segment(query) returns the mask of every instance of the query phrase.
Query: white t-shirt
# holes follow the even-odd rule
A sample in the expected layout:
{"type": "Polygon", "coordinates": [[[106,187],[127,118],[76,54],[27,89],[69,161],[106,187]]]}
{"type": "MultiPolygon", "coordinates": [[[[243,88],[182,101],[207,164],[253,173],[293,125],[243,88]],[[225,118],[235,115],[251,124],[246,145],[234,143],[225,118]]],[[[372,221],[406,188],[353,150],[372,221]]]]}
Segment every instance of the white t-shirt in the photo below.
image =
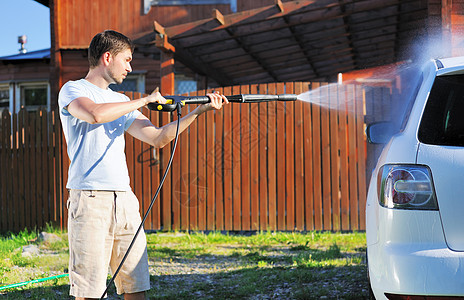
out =
{"type": "Polygon", "coordinates": [[[100,124],[92,124],[74,117],[65,109],[73,100],[79,97],[86,97],[97,103],[109,103],[131,101],[128,97],[120,93],[115,92],[109,89],[102,89],[84,79],[67,82],[60,91],[58,99],[59,104],[61,121],[67,144],[67,152],[71,162],[69,167],[67,189],[125,191],[131,190],[125,154],[125,146],[124,133],[141,113],[137,110],[127,114],[111,122],[100,124]]]}

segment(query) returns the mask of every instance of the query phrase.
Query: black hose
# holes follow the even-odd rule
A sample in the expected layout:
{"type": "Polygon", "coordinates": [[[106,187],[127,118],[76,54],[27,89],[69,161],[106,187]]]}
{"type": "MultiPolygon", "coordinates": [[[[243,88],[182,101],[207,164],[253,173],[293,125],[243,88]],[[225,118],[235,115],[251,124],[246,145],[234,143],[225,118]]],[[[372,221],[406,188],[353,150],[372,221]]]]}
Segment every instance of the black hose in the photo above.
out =
{"type": "Polygon", "coordinates": [[[117,269],[112,277],[109,282],[103,294],[100,299],[100,300],[104,299],[105,295],[106,295],[110,285],[114,282],[115,279],[126,259],[135,241],[145,222],[147,217],[153,206],[156,199],[157,198],[167,176],[167,174],[172,164],[173,159],[175,151],[177,146],[178,140],[180,123],[181,115],[181,103],[177,103],[177,124],[176,133],[175,137],[174,144],[171,151],[172,152],[167,166],[156,192],[152,199],[150,204],[131,242],[126,252],[117,269]]]}

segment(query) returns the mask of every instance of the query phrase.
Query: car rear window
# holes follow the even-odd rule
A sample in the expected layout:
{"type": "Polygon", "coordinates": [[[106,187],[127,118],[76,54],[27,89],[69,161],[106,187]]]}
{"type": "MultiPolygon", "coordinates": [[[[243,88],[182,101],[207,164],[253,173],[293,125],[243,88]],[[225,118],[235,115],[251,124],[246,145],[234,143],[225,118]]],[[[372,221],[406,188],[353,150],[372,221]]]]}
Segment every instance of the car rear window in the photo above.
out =
{"type": "Polygon", "coordinates": [[[436,78],[429,96],[424,112],[419,129],[418,137],[420,142],[428,144],[454,146],[464,146],[464,75],[456,75],[440,76],[436,78]]]}

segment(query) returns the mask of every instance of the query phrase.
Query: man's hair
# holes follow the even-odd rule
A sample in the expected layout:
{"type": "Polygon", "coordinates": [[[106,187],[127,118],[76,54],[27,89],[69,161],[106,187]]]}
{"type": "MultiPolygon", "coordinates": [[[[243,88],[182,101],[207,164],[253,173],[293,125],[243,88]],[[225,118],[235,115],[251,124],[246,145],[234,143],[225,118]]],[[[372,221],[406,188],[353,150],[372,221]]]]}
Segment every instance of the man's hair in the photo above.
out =
{"type": "Polygon", "coordinates": [[[89,63],[91,68],[98,66],[100,59],[105,52],[110,52],[114,56],[127,49],[130,49],[132,53],[134,50],[134,44],[129,38],[122,34],[118,32],[111,30],[106,30],[106,31],[96,34],[93,38],[89,46],[88,51],[88,57],[89,63]]]}

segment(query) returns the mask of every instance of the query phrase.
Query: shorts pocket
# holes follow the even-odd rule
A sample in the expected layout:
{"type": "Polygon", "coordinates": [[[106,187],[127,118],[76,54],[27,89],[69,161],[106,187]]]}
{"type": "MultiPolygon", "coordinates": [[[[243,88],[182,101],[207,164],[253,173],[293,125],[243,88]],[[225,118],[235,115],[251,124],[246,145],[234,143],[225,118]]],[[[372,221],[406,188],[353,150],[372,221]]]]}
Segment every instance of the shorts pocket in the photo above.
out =
{"type": "Polygon", "coordinates": [[[136,196],[133,192],[128,192],[128,196],[126,205],[125,206],[127,225],[128,230],[133,230],[137,229],[140,224],[141,220],[140,209],[140,205],[138,200],[136,196]]]}
{"type": "Polygon", "coordinates": [[[67,204],[68,208],[68,213],[71,219],[76,219],[80,217],[82,211],[82,207],[84,206],[86,201],[89,196],[90,195],[91,195],[89,191],[83,191],[75,190],[70,192],[70,197],[67,204]]]}
{"type": "Polygon", "coordinates": [[[128,192],[127,196],[127,203],[126,210],[132,214],[136,214],[140,215],[140,211],[139,213],[140,208],[140,204],[136,196],[133,192],[128,192]]]}

